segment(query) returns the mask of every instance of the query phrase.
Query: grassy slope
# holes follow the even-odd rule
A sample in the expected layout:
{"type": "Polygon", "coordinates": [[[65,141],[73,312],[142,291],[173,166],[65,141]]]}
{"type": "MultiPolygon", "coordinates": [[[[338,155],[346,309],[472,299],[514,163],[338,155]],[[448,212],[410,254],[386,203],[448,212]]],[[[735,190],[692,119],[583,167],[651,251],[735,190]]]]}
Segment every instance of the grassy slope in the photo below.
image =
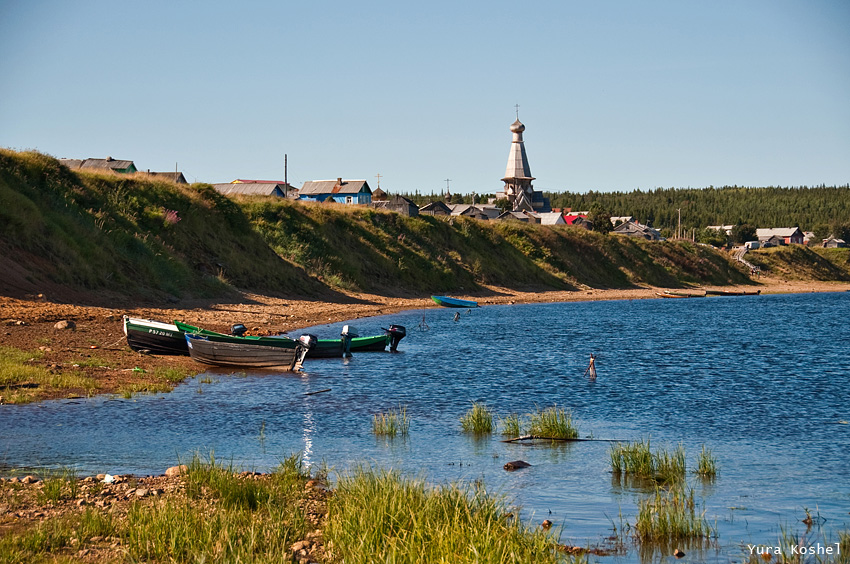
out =
{"type": "MultiPolygon", "coordinates": [[[[402,295],[454,292],[477,293],[484,284],[522,289],[623,288],[639,284],[669,287],[749,283],[747,273],[713,248],[681,241],[653,242],[589,232],[577,228],[537,226],[513,222],[483,222],[466,218],[407,217],[366,208],[302,203],[266,198],[232,201],[204,184],[185,186],[140,177],[72,172],[49,156],[0,149],[0,267],[19,282],[0,285],[4,293],[48,284],[90,292],[108,290],[131,296],[157,299],[169,294],[184,297],[222,296],[236,288],[258,292],[331,296],[334,289],[402,295]],[[169,221],[168,210],[175,210],[180,221],[169,221]]],[[[785,268],[819,280],[850,280],[846,254],[798,249],[770,256],[777,263],[763,266],[779,271],[785,268]]]]}
{"type": "Polygon", "coordinates": [[[54,159],[37,153],[16,153],[2,149],[0,153],[0,247],[5,257],[25,266],[27,281],[34,285],[53,284],[90,291],[113,290],[128,295],[153,296],[167,294],[186,296],[207,296],[227,294],[233,286],[271,292],[317,292],[321,287],[296,267],[278,258],[251,226],[238,206],[206,185],[180,186],[171,183],[110,174],[75,174],[54,159]],[[175,210],[180,221],[168,222],[166,211],[175,210]]]}

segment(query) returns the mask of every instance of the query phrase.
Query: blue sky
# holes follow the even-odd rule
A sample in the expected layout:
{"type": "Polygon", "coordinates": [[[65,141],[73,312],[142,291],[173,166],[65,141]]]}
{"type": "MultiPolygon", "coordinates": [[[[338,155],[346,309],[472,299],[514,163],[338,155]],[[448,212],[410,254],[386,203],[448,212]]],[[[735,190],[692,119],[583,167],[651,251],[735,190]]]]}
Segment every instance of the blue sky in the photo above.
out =
{"type": "Polygon", "coordinates": [[[517,103],[536,189],[552,191],[624,190],[677,187],[847,184],[850,180],[850,7],[848,0],[588,1],[530,2],[289,2],[149,1],[141,2],[6,0],[0,4],[0,146],[70,158],[111,157],[134,160],[139,169],[184,171],[189,181],[226,182],[236,178],[283,179],[284,154],[288,154],[290,183],[337,177],[366,180],[391,192],[440,192],[450,183],[452,193],[493,192],[501,188],[517,103]]]}

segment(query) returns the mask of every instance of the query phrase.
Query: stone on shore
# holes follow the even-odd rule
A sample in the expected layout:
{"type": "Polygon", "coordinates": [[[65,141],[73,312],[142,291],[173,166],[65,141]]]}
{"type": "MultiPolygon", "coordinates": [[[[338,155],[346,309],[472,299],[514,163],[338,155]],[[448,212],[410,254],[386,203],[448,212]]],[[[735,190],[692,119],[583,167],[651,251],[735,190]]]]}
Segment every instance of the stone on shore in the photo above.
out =
{"type": "Polygon", "coordinates": [[[188,471],[188,467],[185,465],[180,465],[178,466],[170,467],[165,471],[165,475],[168,477],[180,476],[188,471]]]}
{"type": "Polygon", "coordinates": [[[75,330],[76,326],[75,322],[70,320],[64,320],[57,322],[53,327],[58,330],[75,330]]]}

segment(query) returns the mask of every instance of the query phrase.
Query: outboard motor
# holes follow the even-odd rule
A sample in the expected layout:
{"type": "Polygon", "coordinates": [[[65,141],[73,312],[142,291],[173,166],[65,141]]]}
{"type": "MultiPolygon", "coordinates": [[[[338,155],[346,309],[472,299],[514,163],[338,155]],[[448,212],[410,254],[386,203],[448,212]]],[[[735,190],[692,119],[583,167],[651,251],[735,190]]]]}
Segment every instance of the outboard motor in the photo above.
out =
{"type": "Polygon", "coordinates": [[[293,371],[300,371],[303,365],[303,362],[309,351],[315,347],[318,340],[316,336],[311,334],[304,334],[299,337],[297,341],[298,341],[296,356],[296,361],[293,367],[293,371]]]}
{"type": "Polygon", "coordinates": [[[352,356],[351,351],[351,339],[359,336],[356,329],[353,326],[345,325],[342,329],[341,334],[343,357],[348,358],[352,356]]]}
{"type": "Polygon", "coordinates": [[[247,331],[247,327],[240,323],[232,325],[231,330],[231,335],[242,337],[247,331]]]}
{"type": "Polygon", "coordinates": [[[388,336],[390,340],[390,352],[397,352],[397,348],[400,340],[406,336],[406,330],[404,326],[398,325],[390,325],[388,329],[384,329],[388,336]]]}

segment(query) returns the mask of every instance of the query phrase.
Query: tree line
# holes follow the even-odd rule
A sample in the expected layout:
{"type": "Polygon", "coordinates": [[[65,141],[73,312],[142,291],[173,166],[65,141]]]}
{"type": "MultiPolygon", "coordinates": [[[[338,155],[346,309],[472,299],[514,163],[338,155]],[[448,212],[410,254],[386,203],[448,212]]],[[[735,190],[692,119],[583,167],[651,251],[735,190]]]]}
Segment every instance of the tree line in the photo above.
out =
{"type": "MultiPolygon", "coordinates": [[[[707,226],[726,225],[736,226],[733,242],[750,237],[756,228],[797,227],[804,231],[813,231],[819,237],[835,236],[843,238],[850,233],[850,184],[840,186],[760,187],[729,186],[701,188],[660,188],[645,191],[639,189],[629,192],[543,192],[550,200],[552,207],[591,212],[592,217],[601,218],[607,216],[632,216],[640,222],[660,230],[667,236],[675,235],[680,228],[683,234],[702,233],[707,226]]],[[[424,196],[418,193],[402,194],[420,205],[440,196],[424,196]]],[[[472,203],[473,195],[453,194],[451,203],[472,203]]],[[[495,194],[474,194],[476,203],[486,202],[495,194]]],[[[702,239],[711,238],[709,233],[703,233],[702,239]]]]}

